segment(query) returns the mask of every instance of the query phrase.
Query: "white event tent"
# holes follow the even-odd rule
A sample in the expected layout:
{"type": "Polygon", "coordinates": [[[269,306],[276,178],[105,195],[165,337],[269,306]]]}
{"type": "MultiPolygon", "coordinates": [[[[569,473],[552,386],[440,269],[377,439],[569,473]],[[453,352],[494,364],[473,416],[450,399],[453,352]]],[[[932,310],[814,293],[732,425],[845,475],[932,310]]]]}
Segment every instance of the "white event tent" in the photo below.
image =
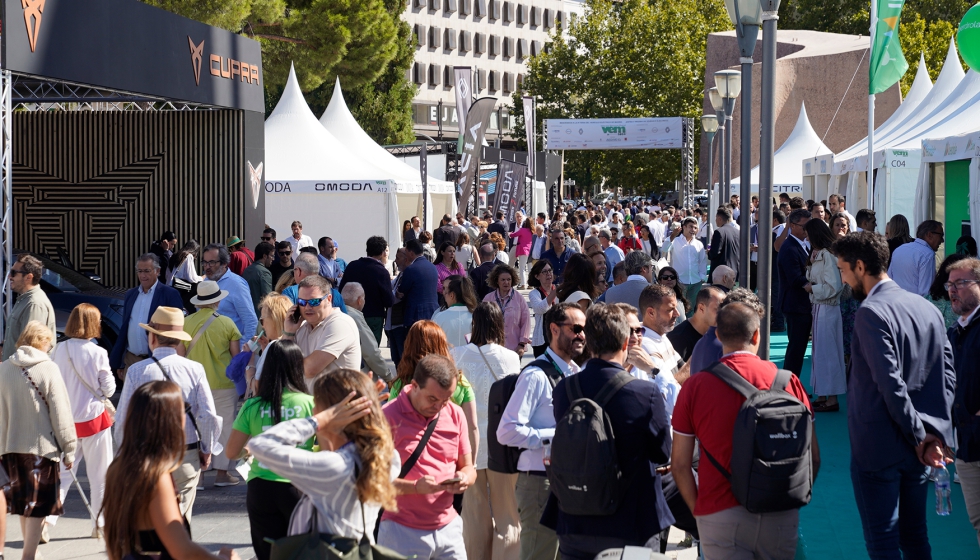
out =
{"type": "MultiPolygon", "coordinates": [[[[340,140],[351,151],[370,161],[374,166],[384,172],[395,184],[395,196],[397,203],[397,223],[400,224],[414,216],[422,214],[422,184],[419,170],[403,162],[374,141],[357,123],[346,104],[338,77],[331,100],[319,121],[330,134],[340,140]]],[[[453,183],[427,176],[427,185],[429,198],[426,207],[426,218],[429,229],[434,229],[440,218],[446,214],[454,217],[456,210],[455,187],[453,183]]]]}
{"type": "MultiPolygon", "coordinates": [[[[789,136],[774,154],[773,165],[773,193],[787,193],[791,196],[802,196],[806,198],[812,197],[812,187],[808,190],[804,189],[803,170],[799,163],[804,158],[830,154],[831,150],[823,143],[812,127],[808,117],[804,103],[801,107],[797,122],[789,136]]],[[[759,182],[759,165],[751,169],[751,190],[752,194],[758,194],[759,182]]],[[[732,194],[739,194],[740,184],[740,178],[733,178],[732,183],[732,194]]]]}

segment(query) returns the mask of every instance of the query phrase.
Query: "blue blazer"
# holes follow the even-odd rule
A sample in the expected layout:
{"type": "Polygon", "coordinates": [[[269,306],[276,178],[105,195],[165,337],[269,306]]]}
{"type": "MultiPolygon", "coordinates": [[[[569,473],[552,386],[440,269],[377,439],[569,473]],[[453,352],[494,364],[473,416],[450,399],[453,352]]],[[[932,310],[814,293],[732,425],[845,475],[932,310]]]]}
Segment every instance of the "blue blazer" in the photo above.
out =
{"type": "Polygon", "coordinates": [[[852,455],[852,460],[861,471],[881,470],[907,460],[915,460],[915,448],[928,432],[953,445],[951,413],[956,382],[952,349],[946,335],[943,319],[936,307],[924,298],[904,290],[891,280],[879,286],[872,296],[866,299],[856,313],[853,334],[848,386],[848,421],[852,455]]]}
{"type": "MultiPolygon", "coordinates": [[[[136,299],[140,288],[138,286],[127,291],[125,295],[124,311],[119,335],[112,349],[110,356],[110,366],[113,370],[122,369],[124,365],[123,358],[128,346],[128,329],[136,299]]],[[[156,288],[151,302],[148,318],[152,316],[158,307],[163,306],[173,307],[183,310],[184,304],[179,292],[175,289],[160,283],[156,288]]]]}
{"type": "Polygon", "coordinates": [[[795,239],[786,239],[777,255],[777,266],[779,278],[779,285],[777,301],[777,308],[784,313],[812,314],[812,305],[809,298],[809,294],[802,287],[807,284],[806,271],[809,257],[802,245],[795,239]]]}
{"type": "MultiPolygon", "coordinates": [[[[636,541],[644,541],[675,522],[663,495],[661,477],[656,471],[657,466],[669,462],[671,449],[671,430],[663,396],[654,382],[636,381],[628,384],[617,392],[605,409],[609,415],[615,436],[618,461],[625,479],[630,481],[630,490],[614,514],[607,516],[574,516],[557,510],[557,534],[591,535],[636,541]]],[[[579,374],[583,394],[587,397],[594,397],[605,383],[623,369],[617,364],[593,358],[579,374]]],[[[566,386],[569,377],[559,382],[552,393],[555,419],[559,422],[570,406],[566,386]]],[[[554,514],[557,501],[552,493],[549,499],[547,517],[554,514]]]]}
{"type": "Polygon", "coordinates": [[[439,308],[437,289],[438,281],[438,274],[435,266],[424,257],[420,256],[404,271],[398,290],[405,296],[401,299],[405,305],[403,326],[407,329],[418,320],[429,320],[439,308]]]}

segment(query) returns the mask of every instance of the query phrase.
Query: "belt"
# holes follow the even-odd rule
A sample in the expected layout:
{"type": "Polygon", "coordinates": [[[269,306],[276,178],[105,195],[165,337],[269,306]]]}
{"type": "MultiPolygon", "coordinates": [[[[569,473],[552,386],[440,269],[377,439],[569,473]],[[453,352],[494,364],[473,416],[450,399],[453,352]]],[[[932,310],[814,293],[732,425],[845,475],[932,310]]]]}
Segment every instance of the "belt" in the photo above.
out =
{"type": "Polygon", "coordinates": [[[193,442],[195,443],[187,444],[186,448],[189,452],[189,450],[194,450],[199,449],[200,445],[200,442],[193,442]]]}
{"type": "Polygon", "coordinates": [[[136,357],[141,359],[145,359],[151,357],[148,355],[139,355],[134,353],[127,350],[127,354],[129,354],[136,357]]]}
{"type": "Polygon", "coordinates": [[[524,474],[530,476],[547,477],[547,473],[544,471],[519,471],[520,474],[524,474]]]}

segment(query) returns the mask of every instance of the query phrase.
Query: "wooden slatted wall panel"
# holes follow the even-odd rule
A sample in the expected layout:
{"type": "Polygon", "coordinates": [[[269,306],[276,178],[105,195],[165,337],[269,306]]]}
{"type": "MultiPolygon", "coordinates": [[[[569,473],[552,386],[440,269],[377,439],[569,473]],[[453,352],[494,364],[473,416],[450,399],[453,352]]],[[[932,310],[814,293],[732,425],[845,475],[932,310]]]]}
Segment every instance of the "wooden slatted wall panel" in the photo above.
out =
{"type": "Polygon", "coordinates": [[[146,112],[15,112],[13,138],[14,247],[55,256],[58,247],[64,247],[77,268],[97,272],[108,286],[130,287],[136,284],[135,262],[165,230],[174,230],[180,244],[192,237],[203,245],[244,233],[244,175],[246,166],[242,154],[242,115],[234,111],[178,111],[146,112]]]}

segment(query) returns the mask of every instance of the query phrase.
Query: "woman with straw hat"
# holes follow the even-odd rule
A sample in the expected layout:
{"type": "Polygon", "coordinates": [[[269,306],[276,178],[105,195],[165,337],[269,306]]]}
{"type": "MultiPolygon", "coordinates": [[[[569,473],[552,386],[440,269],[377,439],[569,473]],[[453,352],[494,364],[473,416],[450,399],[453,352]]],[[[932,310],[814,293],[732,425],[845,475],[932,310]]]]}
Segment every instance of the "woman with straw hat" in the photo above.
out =
{"type": "MultiPolygon", "coordinates": [[[[227,367],[239,352],[242,335],[232,320],[217,313],[218,304],[230,293],[221,289],[215,281],[207,280],[198,284],[198,293],[190,302],[199,310],[186,318],[184,329],[192,338],[184,343],[186,357],[201,364],[205,370],[217,413],[222,419],[222,429],[219,441],[223,447],[230,436],[236,413],[236,406],[240,396],[234,384],[225,374],[227,367]]],[[[234,469],[234,464],[224,455],[214,456],[214,468],[217,474],[214,485],[220,487],[237,485],[241,480],[227,472],[234,469]]]]}

